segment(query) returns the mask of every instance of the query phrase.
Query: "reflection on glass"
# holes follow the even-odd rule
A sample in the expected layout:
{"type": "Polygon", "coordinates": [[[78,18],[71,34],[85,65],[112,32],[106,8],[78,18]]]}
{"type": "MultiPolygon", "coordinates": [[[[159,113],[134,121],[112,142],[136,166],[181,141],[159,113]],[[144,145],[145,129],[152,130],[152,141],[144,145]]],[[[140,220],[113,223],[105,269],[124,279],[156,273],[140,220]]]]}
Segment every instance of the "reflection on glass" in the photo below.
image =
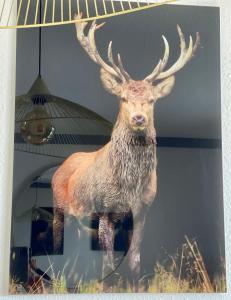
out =
{"type": "Polygon", "coordinates": [[[21,123],[21,133],[23,137],[26,142],[31,144],[38,145],[44,144],[51,140],[54,135],[55,131],[55,129],[52,124],[50,118],[49,114],[41,107],[36,107],[35,109],[30,112],[26,114],[25,119],[26,120],[21,123]]]}

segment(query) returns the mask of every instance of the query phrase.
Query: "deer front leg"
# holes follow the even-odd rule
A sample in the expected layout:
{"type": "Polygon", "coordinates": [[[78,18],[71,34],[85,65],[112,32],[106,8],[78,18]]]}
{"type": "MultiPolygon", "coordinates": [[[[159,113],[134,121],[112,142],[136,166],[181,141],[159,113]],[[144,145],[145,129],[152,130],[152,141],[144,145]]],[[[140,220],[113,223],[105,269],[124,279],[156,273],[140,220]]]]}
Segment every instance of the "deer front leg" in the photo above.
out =
{"type": "Polygon", "coordinates": [[[108,214],[104,214],[100,217],[99,222],[99,240],[101,247],[103,251],[103,264],[102,269],[103,287],[103,291],[109,291],[109,290],[113,285],[114,280],[113,276],[114,270],[114,257],[113,253],[114,247],[114,226],[110,220],[109,219],[108,214]]]}
{"type": "Polygon", "coordinates": [[[130,243],[128,254],[128,266],[130,271],[130,275],[129,279],[132,291],[135,292],[139,292],[139,288],[140,268],[140,252],[141,244],[143,236],[143,232],[145,221],[145,216],[143,213],[137,220],[136,217],[133,221],[133,229],[130,233],[129,235],[130,243]]]}
{"type": "Polygon", "coordinates": [[[59,250],[63,243],[64,222],[63,210],[59,208],[55,207],[54,206],[54,210],[53,229],[53,241],[54,253],[57,254],[59,253],[59,250]]]}

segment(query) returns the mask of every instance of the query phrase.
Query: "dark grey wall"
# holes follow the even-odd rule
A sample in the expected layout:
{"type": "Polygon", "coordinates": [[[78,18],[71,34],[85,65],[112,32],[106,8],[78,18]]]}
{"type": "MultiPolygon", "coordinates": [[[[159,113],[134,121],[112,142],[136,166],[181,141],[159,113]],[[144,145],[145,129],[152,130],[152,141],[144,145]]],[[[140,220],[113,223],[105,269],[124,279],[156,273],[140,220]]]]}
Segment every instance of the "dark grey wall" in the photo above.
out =
{"type": "Polygon", "coordinates": [[[148,214],[143,244],[143,252],[144,268],[150,272],[152,268],[149,261],[161,261],[166,255],[163,248],[171,255],[185,242],[185,235],[196,239],[206,263],[209,272],[213,275],[219,270],[222,256],[224,257],[224,238],[223,215],[222,173],[221,166],[221,150],[215,149],[186,149],[160,148],[157,153],[158,155],[158,190],[156,198],[148,214]]]}
{"type": "MultiPolygon", "coordinates": [[[[133,14],[114,17],[106,20],[106,24],[97,34],[97,42],[100,52],[106,59],[106,52],[109,41],[113,40],[114,53],[120,52],[127,70],[134,78],[141,79],[151,72],[153,68],[163,54],[164,49],[161,34],[165,35],[169,41],[171,54],[169,66],[175,61],[179,54],[179,41],[175,25],[180,24],[188,39],[191,33],[194,37],[197,30],[201,35],[201,46],[197,52],[196,57],[181,71],[177,75],[176,85],[171,95],[157,104],[155,113],[157,132],[159,136],[190,137],[200,137],[209,138],[220,137],[220,89],[219,60],[220,56],[219,49],[219,9],[206,7],[176,6],[162,6],[157,8],[133,14]]],[[[51,92],[56,95],[77,102],[86,106],[110,120],[114,120],[118,109],[116,98],[110,95],[102,88],[99,77],[99,67],[92,62],[82,49],[76,40],[74,25],[48,28],[43,29],[43,46],[42,73],[47,82],[51,92]]],[[[38,29],[18,31],[17,72],[17,95],[25,93],[29,88],[36,76],[38,56],[38,29]]]]}

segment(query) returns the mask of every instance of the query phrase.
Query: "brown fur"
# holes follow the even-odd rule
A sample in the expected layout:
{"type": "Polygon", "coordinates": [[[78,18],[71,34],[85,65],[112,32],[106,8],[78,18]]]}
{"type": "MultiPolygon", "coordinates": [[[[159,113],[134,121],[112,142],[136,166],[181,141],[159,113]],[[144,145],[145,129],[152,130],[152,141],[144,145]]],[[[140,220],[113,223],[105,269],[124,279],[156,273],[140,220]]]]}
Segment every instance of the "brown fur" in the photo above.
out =
{"type": "MultiPolygon", "coordinates": [[[[111,81],[111,91],[119,90],[120,102],[119,114],[113,130],[110,142],[96,152],[88,153],[76,153],[70,156],[58,169],[52,178],[52,186],[55,206],[63,209],[69,214],[79,218],[99,214],[99,236],[103,249],[108,248],[104,258],[103,273],[107,274],[113,271],[113,244],[114,238],[113,225],[110,230],[104,230],[109,227],[103,224],[112,224],[119,218],[122,219],[132,212],[135,227],[131,233],[133,237],[128,256],[133,287],[136,289],[140,265],[140,246],[145,215],[148,208],[154,199],[157,189],[156,162],[156,132],[154,126],[154,105],[158,95],[154,94],[155,90],[152,85],[145,82],[138,82],[136,87],[135,80],[121,88],[120,84],[113,82],[114,78],[109,78],[107,73],[105,79],[102,72],[101,77],[108,90],[111,81]],[[136,126],[133,121],[133,115],[143,115],[145,119],[143,126],[136,126]]],[[[55,244],[57,248],[60,241],[59,232],[63,225],[60,221],[58,209],[54,219],[55,244]]],[[[171,87],[175,80],[170,80],[171,87]]]]}
{"type": "MultiPolygon", "coordinates": [[[[127,98],[120,100],[120,109],[117,121],[114,128],[110,142],[98,151],[90,153],[76,153],[69,157],[56,172],[53,177],[52,182],[53,192],[56,205],[60,208],[65,209],[68,213],[77,217],[81,217],[92,214],[94,212],[127,212],[132,209],[134,216],[137,215],[143,204],[149,204],[154,198],[156,191],[156,134],[154,126],[154,99],[157,99],[152,85],[143,81],[139,81],[136,88],[136,82],[132,80],[131,84],[127,84],[123,86],[123,97],[127,98]],[[141,128],[135,126],[131,121],[134,114],[141,114],[145,116],[145,123],[141,128]]],[[[108,78],[108,73],[104,79],[102,71],[102,78],[104,85],[107,80],[107,88],[109,87],[108,78]]],[[[175,83],[171,79],[171,87],[175,83]]],[[[119,85],[117,82],[117,90],[119,85]]]]}

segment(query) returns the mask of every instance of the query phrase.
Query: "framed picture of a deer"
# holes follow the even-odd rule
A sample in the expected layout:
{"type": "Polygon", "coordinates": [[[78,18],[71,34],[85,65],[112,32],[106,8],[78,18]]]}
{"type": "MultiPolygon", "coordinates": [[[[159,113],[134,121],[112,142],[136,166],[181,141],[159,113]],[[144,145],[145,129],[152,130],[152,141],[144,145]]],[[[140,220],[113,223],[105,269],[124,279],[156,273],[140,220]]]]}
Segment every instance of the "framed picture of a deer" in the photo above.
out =
{"type": "MultiPolygon", "coordinates": [[[[47,28],[43,29],[49,41],[44,61],[52,66],[44,69],[44,73],[56,93],[67,94],[75,99],[76,94],[81,103],[112,122],[112,129],[105,143],[89,146],[84,140],[90,141],[94,133],[86,134],[86,122],[91,122],[92,133],[96,124],[86,116],[83,122],[77,120],[81,134],[74,132],[72,125],[66,126],[67,119],[73,119],[70,108],[68,117],[61,116],[63,126],[60,135],[54,131],[53,139],[47,143],[46,148],[62,145],[64,154],[42,161],[44,168],[34,166],[33,178],[22,196],[15,198],[13,205],[12,234],[12,248],[20,254],[18,247],[30,248],[31,232],[27,232],[22,244],[20,230],[32,222],[30,212],[39,207],[52,207],[52,222],[49,226],[50,239],[40,227],[38,237],[42,236],[52,250],[43,248],[39,253],[27,258],[31,267],[36,259],[36,267],[32,268],[43,283],[39,285],[39,293],[92,293],[119,292],[182,293],[186,292],[213,293],[226,291],[222,178],[222,160],[220,74],[220,23],[219,8],[210,6],[164,5],[157,8],[103,20],[83,21],[84,16],[81,12],[75,15],[75,24],[57,31],[47,28]],[[36,188],[41,190],[33,205],[27,203],[36,178],[36,188]],[[54,54],[53,40],[59,40],[58,54],[54,54]],[[82,145],[74,142],[82,137],[82,145]]],[[[31,159],[36,166],[36,160],[16,150],[15,159],[15,179],[23,159],[31,159]]],[[[20,41],[25,36],[18,34],[18,57],[25,58],[26,48],[20,41]]],[[[21,283],[11,278],[12,287],[21,283]]],[[[26,143],[17,137],[17,143],[26,143]]]]}

